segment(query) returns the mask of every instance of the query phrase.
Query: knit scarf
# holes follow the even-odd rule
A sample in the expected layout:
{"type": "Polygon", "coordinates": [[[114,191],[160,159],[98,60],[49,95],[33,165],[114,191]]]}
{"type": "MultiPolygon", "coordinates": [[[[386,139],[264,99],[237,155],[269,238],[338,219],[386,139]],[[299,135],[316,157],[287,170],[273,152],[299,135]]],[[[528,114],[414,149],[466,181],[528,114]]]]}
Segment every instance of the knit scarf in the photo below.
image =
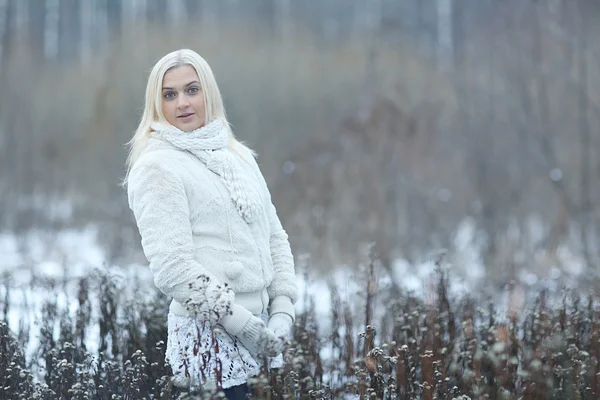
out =
{"type": "Polygon", "coordinates": [[[228,190],[237,210],[247,223],[255,221],[261,209],[260,196],[257,190],[247,179],[243,179],[242,165],[236,159],[237,155],[228,148],[228,132],[221,119],[215,119],[206,125],[191,132],[185,132],[170,124],[156,122],[151,125],[151,137],[167,142],[179,149],[188,151],[199,159],[214,173],[218,175],[228,190]]]}

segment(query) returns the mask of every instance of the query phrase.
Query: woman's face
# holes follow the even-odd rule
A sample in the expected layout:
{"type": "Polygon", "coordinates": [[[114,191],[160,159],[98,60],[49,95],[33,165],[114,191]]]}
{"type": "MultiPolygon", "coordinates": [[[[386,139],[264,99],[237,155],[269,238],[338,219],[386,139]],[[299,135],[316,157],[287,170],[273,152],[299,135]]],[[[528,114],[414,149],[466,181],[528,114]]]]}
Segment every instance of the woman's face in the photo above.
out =
{"type": "Polygon", "coordinates": [[[164,115],[169,123],[183,131],[187,132],[192,131],[201,127],[205,124],[205,103],[202,89],[200,85],[199,78],[194,68],[190,64],[170,69],[164,74],[162,89],[162,110],[164,115]]]}

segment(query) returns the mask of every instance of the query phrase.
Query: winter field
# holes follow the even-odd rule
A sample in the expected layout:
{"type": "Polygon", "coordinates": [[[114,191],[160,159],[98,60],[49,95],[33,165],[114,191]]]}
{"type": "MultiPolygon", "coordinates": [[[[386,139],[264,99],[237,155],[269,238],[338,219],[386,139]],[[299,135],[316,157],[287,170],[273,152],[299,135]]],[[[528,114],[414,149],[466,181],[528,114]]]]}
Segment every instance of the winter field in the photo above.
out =
{"type": "MultiPolygon", "coordinates": [[[[577,392],[583,398],[596,398],[600,388],[597,378],[597,361],[600,355],[598,297],[570,290],[582,281],[576,258],[570,259],[570,268],[553,268],[545,278],[523,269],[508,285],[491,287],[478,256],[476,237],[467,221],[455,234],[454,247],[434,254],[417,266],[397,259],[390,273],[372,259],[357,267],[342,266],[326,274],[317,272],[307,256],[297,256],[297,277],[301,295],[296,305],[298,318],[285,354],[286,367],[254,380],[255,398],[267,398],[272,391],[290,398],[460,398],[573,398],[577,392]]],[[[108,266],[93,226],[84,230],[50,233],[39,231],[17,238],[5,233],[0,236],[0,253],[2,257],[2,284],[0,288],[1,346],[0,398],[80,399],[91,398],[198,398],[211,393],[181,392],[169,383],[170,369],[164,362],[168,299],[155,289],[147,265],[108,266]]]]}
{"type": "Polygon", "coordinates": [[[253,399],[600,399],[600,185],[600,2],[588,0],[448,0],[206,1],[162,0],[0,0],[0,118],[0,399],[173,399],[220,398],[213,389],[181,391],[173,386],[171,367],[164,362],[169,299],[157,291],[141,253],[139,235],[122,186],[128,142],[141,119],[148,69],[166,53],[182,47],[198,51],[214,69],[234,133],[254,149],[293,248],[300,295],[293,335],[284,352],[285,366],[252,379],[253,399]]]}

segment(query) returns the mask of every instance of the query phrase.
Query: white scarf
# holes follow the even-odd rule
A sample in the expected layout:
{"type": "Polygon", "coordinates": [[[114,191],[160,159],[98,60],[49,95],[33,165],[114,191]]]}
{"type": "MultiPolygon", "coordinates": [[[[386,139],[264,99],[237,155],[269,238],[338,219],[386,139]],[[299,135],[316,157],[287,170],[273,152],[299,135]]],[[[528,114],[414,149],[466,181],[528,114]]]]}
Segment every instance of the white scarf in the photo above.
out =
{"type": "Polygon", "coordinates": [[[255,220],[261,211],[260,195],[255,187],[246,179],[242,179],[243,174],[240,170],[241,166],[236,154],[229,150],[228,145],[229,140],[228,133],[221,119],[215,119],[206,125],[190,132],[185,132],[170,124],[156,122],[151,124],[151,137],[165,141],[180,149],[188,151],[198,158],[213,172],[219,176],[228,190],[236,208],[245,221],[249,223],[255,220]]]}

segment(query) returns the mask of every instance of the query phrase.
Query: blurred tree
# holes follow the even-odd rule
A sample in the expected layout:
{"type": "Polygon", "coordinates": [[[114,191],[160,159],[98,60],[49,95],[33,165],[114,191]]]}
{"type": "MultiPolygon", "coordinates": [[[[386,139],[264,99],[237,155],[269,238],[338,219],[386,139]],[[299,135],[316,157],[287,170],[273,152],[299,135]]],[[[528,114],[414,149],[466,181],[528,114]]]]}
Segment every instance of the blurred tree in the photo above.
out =
{"type": "Polygon", "coordinates": [[[236,132],[259,151],[267,179],[294,195],[274,193],[284,218],[293,221],[290,236],[304,247],[319,246],[322,258],[333,265],[353,251],[359,241],[377,240],[382,258],[404,256],[414,260],[423,249],[451,244],[453,231],[466,215],[477,220],[478,237],[489,237],[485,257],[490,269],[518,259],[535,265],[539,253],[547,254],[545,265],[558,265],[561,245],[567,244],[592,266],[598,254],[598,158],[593,155],[600,149],[600,70],[596,67],[600,50],[597,2],[590,0],[511,0],[500,3],[492,0],[372,1],[327,0],[317,4],[284,0],[237,1],[93,0],[0,0],[0,81],[8,94],[0,100],[0,184],[4,192],[0,209],[8,227],[42,223],[40,219],[18,217],[41,201],[16,204],[18,198],[77,195],[79,221],[104,220],[117,233],[119,224],[131,225],[122,190],[117,187],[125,156],[122,144],[129,139],[139,115],[148,66],[165,52],[184,45],[199,49],[215,69],[236,132]],[[529,234],[534,218],[540,218],[543,234],[529,234]],[[281,167],[288,159],[296,163],[296,170],[286,173],[281,167]],[[285,183],[294,182],[300,186],[291,190],[285,183]],[[357,218],[364,222],[358,227],[351,223],[357,218]]]}
{"type": "Polygon", "coordinates": [[[58,56],[59,40],[60,3],[60,0],[45,0],[44,36],[44,57],[48,59],[54,59],[58,56]]]}

